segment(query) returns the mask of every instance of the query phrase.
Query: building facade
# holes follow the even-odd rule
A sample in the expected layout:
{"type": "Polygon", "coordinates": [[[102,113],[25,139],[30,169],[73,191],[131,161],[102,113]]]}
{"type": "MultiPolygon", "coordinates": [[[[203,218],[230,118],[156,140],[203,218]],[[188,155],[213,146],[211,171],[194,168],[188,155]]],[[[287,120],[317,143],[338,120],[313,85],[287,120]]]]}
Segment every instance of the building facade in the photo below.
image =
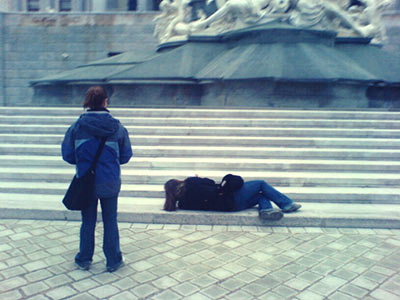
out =
{"type": "Polygon", "coordinates": [[[151,11],[159,9],[159,4],[161,0],[2,0],[0,3],[0,10],[12,12],[16,11],[21,12],[86,12],[127,11],[151,11]]]}

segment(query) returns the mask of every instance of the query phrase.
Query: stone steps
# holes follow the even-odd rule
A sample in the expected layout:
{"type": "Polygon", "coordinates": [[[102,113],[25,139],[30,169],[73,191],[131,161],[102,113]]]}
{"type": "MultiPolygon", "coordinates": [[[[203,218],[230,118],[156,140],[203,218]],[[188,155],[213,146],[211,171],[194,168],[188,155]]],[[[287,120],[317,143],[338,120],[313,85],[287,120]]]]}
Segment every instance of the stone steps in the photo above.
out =
{"type": "MultiPolygon", "coordinates": [[[[222,136],[229,137],[233,136],[240,137],[307,137],[311,136],[316,137],[357,138],[388,138],[392,139],[400,137],[400,130],[392,129],[372,129],[328,128],[304,128],[292,127],[294,128],[283,127],[279,128],[275,127],[251,127],[247,128],[239,127],[219,127],[161,126],[126,126],[127,130],[138,135],[147,135],[198,136],[208,136],[217,137],[222,136]]],[[[0,124],[0,133],[15,134],[31,133],[38,134],[60,134],[68,129],[69,125],[41,125],[37,124],[33,125],[19,124],[0,124]]]]}
{"type": "MultiPolygon", "coordinates": [[[[194,156],[201,157],[211,157],[260,158],[266,159],[269,158],[281,158],[294,159],[299,157],[302,159],[327,159],[331,160],[335,159],[348,160],[365,160],[400,161],[400,150],[396,149],[331,149],[309,148],[284,148],[284,152],[282,147],[234,147],[212,146],[174,146],[151,145],[147,146],[133,146],[133,152],[134,156],[145,157],[190,157],[194,156]]],[[[35,155],[60,156],[60,145],[46,145],[30,144],[28,148],[26,144],[0,144],[0,155],[6,155],[10,153],[25,155],[35,155]]]]}
{"type": "MultiPolygon", "coordinates": [[[[392,112],[384,110],[324,110],[303,110],[281,109],[243,109],[237,108],[233,109],[195,108],[183,108],[179,109],[171,108],[157,108],[153,109],[145,108],[115,108],[111,108],[113,115],[119,118],[128,117],[132,118],[137,117],[176,117],[191,118],[195,117],[216,118],[248,118],[252,120],[256,118],[265,118],[316,119],[323,119],[334,120],[338,119],[365,120],[400,120],[399,116],[399,112],[392,112]]],[[[78,117],[83,112],[82,108],[74,107],[0,107],[1,116],[43,116],[47,117],[68,116],[78,117]]]]}
{"type": "MultiPolygon", "coordinates": [[[[322,148],[345,148],[358,149],[356,148],[366,149],[370,148],[377,149],[400,149],[400,140],[387,138],[335,138],[283,137],[265,137],[261,136],[257,137],[229,136],[190,136],[140,135],[133,134],[130,137],[135,146],[146,145],[163,145],[167,146],[186,145],[191,146],[195,145],[212,146],[247,146],[250,144],[255,147],[262,146],[275,147],[273,146],[299,148],[303,147],[322,148]]],[[[28,134],[24,133],[18,134],[9,134],[1,133],[0,140],[5,144],[17,144],[22,141],[27,144],[55,145],[59,146],[63,139],[64,134],[28,134]]]]}
{"type": "MultiPolygon", "coordinates": [[[[326,203],[359,203],[382,204],[400,204],[400,188],[396,187],[383,189],[377,188],[369,188],[341,187],[339,191],[336,187],[283,187],[278,189],[290,197],[302,202],[313,203],[313,202],[326,203]]],[[[55,195],[61,200],[70,182],[27,181],[25,179],[22,187],[20,181],[6,181],[0,182],[0,193],[27,194],[39,193],[43,195],[55,195]]],[[[162,205],[163,201],[164,193],[162,184],[133,184],[129,181],[125,180],[122,186],[121,197],[136,199],[137,198],[148,198],[147,204],[151,203],[155,204],[162,205]]]]}
{"type": "MultiPolygon", "coordinates": [[[[171,178],[183,179],[193,174],[211,178],[218,182],[227,173],[239,174],[247,180],[264,179],[291,198],[303,204],[303,208],[299,213],[288,215],[277,223],[265,224],[289,226],[345,226],[400,228],[400,138],[400,113],[383,111],[295,110],[214,109],[189,108],[181,109],[157,108],[116,108],[110,110],[127,128],[130,134],[134,155],[130,162],[122,167],[123,185],[120,202],[121,219],[128,221],[145,222],[254,225],[260,223],[255,209],[237,213],[222,213],[181,211],[174,213],[163,212],[163,183],[171,178]]],[[[66,211],[61,204],[62,197],[74,173],[74,167],[62,161],[60,154],[60,144],[67,129],[83,110],[79,108],[48,108],[0,107],[0,216],[4,217],[17,215],[35,218],[79,218],[79,214],[66,211]]]]}
{"type": "MultiPolygon", "coordinates": [[[[193,127],[225,127],[258,127],[279,128],[286,127],[291,128],[295,127],[306,128],[347,128],[352,129],[356,128],[360,129],[364,128],[371,129],[400,129],[400,121],[396,120],[345,120],[341,119],[337,120],[321,119],[267,118],[260,118],[251,120],[244,118],[202,118],[172,117],[121,117],[120,120],[125,126],[154,126],[154,124],[161,124],[172,127],[184,127],[188,126],[193,127]]],[[[58,117],[50,116],[46,117],[42,116],[32,116],[28,119],[23,116],[0,116],[0,124],[5,125],[9,124],[20,125],[59,125],[70,124],[76,120],[76,116],[64,116],[58,117]]]]}
{"type": "MultiPolygon", "coordinates": [[[[312,159],[308,160],[304,159],[269,159],[247,158],[226,158],[195,157],[133,157],[128,165],[123,166],[123,169],[135,169],[164,170],[168,169],[185,170],[190,170],[190,173],[197,173],[202,174],[206,171],[211,170],[219,170],[229,172],[238,171],[253,171],[257,170],[270,171],[304,171],[345,172],[372,173],[397,173],[400,167],[400,161],[382,161],[360,160],[320,160],[312,159]]],[[[21,167],[62,168],[71,169],[71,167],[62,160],[60,156],[17,155],[0,155],[0,165],[3,167],[21,167]]]]}
{"type": "MultiPolygon", "coordinates": [[[[133,222],[171,224],[221,225],[253,225],[303,227],[339,227],[374,228],[400,228],[400,216],[397,205],[363,204],[306,203],[300,212],[292,214],[286,214],[284,218],[279,221],[262,221],[258,219],[256,209],[250,209],[245,211],[224,213],[218,212],[190,211],[179,211],[171,213],[161,210],[162,204],[162,199],[119,197],[118,218],[120,222],[133,222]]],[[[0,218],[31,219],[80,220],[80,213],[66,210],[56,196],[50,195],[0,193],[0,218]]]]}
{"type": "MultiPolygon", "coordinates": [[[[276,186],[307,187],[321,186],[324,187],[361,187],[400,186],[400,174],[368,173],[310,172],[305,172],[241,171],[240,174],[245,180],[256,180],[267,179],[269,183],[276,186]]],[[[2,167],[0,171],[0,181],[25,181],[29,180],[33,181],[64,182],[69,182],[74,174],[75,170],[71,168],[55,169],[57,168],[30,168],[2,167]]],[[[162,184],[172,178],[183,179],[192,174],[192,170],[163,170],[125,169],[122,169],[122,176],[126,181],[139,184],[162,184]]],[[[219,181],[228,171],[206,171],[199,175],[219,181]]]]}

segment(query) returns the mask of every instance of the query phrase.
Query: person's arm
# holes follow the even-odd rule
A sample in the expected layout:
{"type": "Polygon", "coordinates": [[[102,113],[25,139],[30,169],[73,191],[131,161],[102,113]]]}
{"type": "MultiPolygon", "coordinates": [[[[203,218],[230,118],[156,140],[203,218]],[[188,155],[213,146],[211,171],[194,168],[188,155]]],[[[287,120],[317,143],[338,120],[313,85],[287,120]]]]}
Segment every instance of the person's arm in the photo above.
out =
{"type": "Polygon", "coordinates": [[[73,132],[74,127],[74,123],[67,131],[65,135],[63,140],[61,149],[62,155],[63,160],[71,164],[76,164],[75,153],[75,144],[73,132]]]}
{"type": "Polygon", "coordinates": [[[128,133],[126,129],[127,128],[123,128],[123,137],[120,143],[120,164],[127,164],[132,156],[132,150],[130,141],[128,133]]]}

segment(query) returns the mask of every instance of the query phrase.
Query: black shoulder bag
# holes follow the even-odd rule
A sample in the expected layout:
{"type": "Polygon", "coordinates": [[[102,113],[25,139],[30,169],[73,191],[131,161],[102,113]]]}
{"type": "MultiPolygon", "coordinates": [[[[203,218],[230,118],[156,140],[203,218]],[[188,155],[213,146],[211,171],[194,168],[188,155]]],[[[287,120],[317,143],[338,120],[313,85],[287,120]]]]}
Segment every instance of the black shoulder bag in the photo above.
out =
{"type": "Polygon", "coordinates": [[[96,154],[95,158],[90,167],[84,176],[78,178],[75,174],[70,185],[62,201],[66,208],[70,210],[82,210],[88,207],[94,198],[94,190],[96,169],[96,165],[99,158],[104,147],[107,137],[103,137],[96,154]]]}

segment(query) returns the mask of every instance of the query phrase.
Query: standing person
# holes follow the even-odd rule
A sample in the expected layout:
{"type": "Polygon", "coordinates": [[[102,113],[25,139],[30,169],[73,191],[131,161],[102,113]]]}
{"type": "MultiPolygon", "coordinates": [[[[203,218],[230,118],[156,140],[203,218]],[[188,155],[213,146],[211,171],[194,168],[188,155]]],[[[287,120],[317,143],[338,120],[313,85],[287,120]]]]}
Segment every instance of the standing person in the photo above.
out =
{"type": "Polygon", "coordinates": [[[80,249],[75,258],[75,262],[80,269],[88,270],[91,264],[95,246],[95,230],[97,215],[98,198],[100,201],[104,226],[103,249],[106,259],[107,272],[115,272],[123,263],[122,255],[120,250],[117,217],[117,201],[121,186],[120,165],[128,162],[132,155],[131,145],[127,131],[117,119],[113,118],[107,108],[108,100],[107,94],[104,88],[100,86],[95,86],[88,89],[83,104],[86,111],[79,118],[66,132],[62,145],[62,156],[65,161],[76,166],[77,177],[83,176],[91,165],[103,137],[106,137],[106,143],[96,166],[95,197],[89,206],[81,212],[82,218],[82,223],[80,231],[80,249]]]}
{"type": "Polygon", "coordinates": [[[288,213],[296,211],[300,209],[301,205],[294,202],[289,198],[275,189],[263,180],[244,181],[240,176],[228,174],[222,180],[221,184],[217,184],[212,180],[208,178],[189,177],[182,181],[174,179],[167,181],[164,186],[165,193],[166,197],[164,206],[164,210],[171,211],[175,211],[177,206],[181,209],[196,210],[223,211],[241,211],[258,205],[259,217],[264,220],[279,220],[283,217],[283,213],[288,213]],[[275,203],[280,209],[273,209],[271,201],[275,203]]]}

